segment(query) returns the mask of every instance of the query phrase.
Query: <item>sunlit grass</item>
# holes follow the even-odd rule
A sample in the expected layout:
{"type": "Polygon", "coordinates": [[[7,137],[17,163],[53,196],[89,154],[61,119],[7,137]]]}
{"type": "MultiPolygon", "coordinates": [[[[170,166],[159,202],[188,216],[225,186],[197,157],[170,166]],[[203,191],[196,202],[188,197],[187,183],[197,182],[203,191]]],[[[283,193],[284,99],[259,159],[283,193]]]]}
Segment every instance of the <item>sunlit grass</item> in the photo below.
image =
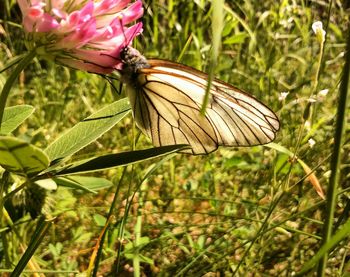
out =
{"type": "MultiPolygon", "coordinates": [[[[97,257],[99,274],[139,271],[148,276],[199,276],[213,272],[219,276],[244,275],[288,276],[299,271],[305,262],[312,258],[321,245],[324,203],[309,181],[307,172],[291,157],[273,148],[259,146],[250,148],[222,148],[208,156],[177,155],[161,164],[148,176],[155,162],[151,161],[132,166],[101,172],[94,174],[112,181],[115,186],[101,191],[96,195],[61,187],[55,192],[48,192],[48,200],[54,208],[52,212],[57,218],[34,256],[41,269],[49,270],[57,276],[66,276],[59,271],[81,272],[87,269],[95,246],[104,227],[108,212],[112,215],[104,241],[103,250],[97,257]],[[117,189],[115,210],[110,211],[110,205],[117,189]]],[[[345,47],[346,24],[349,20],[340,4],[335,4],[331,12],[324,53],[320,64],[319,58],[320,46],[311,28],[313,21],[321,20],[326,24],[328,4],[312,2],[265,1],[258,4],[254,1],[226,1],[221,49],[215,70],[215,76],[253,94],[277,113],[281,121],[281,127],[275,143],[289,150],[311,168],[325,191],[330,171],[329,160],[332,149],[336,103],[345,47]],[[325,96],[318,92],[324,89],[330,90],[325,96]],[[281,98],[281,92],[289,92],[285,99],[281,98]],[[319,80],[314,81],[319,68],[319,80]]],[[[17,85],[11,92],[8,105],[31,104],[37,111],[13,134],[43,149],[67,130],[90,114],[124,96],[123,91],[119,94],[100,76],[62,68],[52,63],[35,60],[22,74],[17,85]]],[[[135,45],[147,57],[162,58],[180,62],[209,73],[212,40],[211,27],[212,21],[209,1],[154,1],[145,4],[144,32],[135,45]]],[[[151,147],[150,142],[134,127],[131,115],[102,137],[78,153],[78,157],[91,157],[103,154],[131,150],[135,141],[136,149],[151,147]]],[[[16,229],[22,240],[7,228],[7,222],[2,222],[2,257],[0,268],[6,269],[13,268],[23,252],[20,246],[23,242],[28,244],[36,223],[27,216],[19,219],[16,229]]],[[[1,66],[23,52],[20,29],[10,22],[20,22],[15,5],[11,10],[14,15],[1,22],[4,29],[1,44],[1,66]]],[[[347,241],[343,241],[331,254],[326,273],[333,275],[347,267],[347,241]]],[[[349,148],[348,130],[344,147],[341,185],[346,188],[348,171],[346,153],[349,148]]],[[[348,193],[344,192],[339,197],[335,217],[339,219],[347,202],[348,193]]],[[[9,73],[5,71],[0,76],[1,85],[7,78],[9,73]]]]}

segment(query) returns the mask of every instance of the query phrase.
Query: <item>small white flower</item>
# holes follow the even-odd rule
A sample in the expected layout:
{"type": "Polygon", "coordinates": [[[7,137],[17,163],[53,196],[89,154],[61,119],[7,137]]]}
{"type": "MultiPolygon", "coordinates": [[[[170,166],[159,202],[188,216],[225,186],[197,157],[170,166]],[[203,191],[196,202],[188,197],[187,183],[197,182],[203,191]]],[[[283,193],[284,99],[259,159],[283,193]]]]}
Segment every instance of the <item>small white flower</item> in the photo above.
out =
{"type": "Polygon", "coordinates": [[[289,93],[290,92],[281,92],[279,97],[279,101],[281,101],[285,100],[289,93]]]}
{"type": "Polygon", "coordinates": [[[316,141],[314,139],[310,138],[308,141],[309,144],[311,148],[316,144],[316,141]]]}
{"type": "Polygon", "coordinates": [[[317,21],[312,24],[312,29],[316,35],[316,36],[320,43],[323,43],[325,40],[326,31],[323,29],[323,25],[321,21],[317,21]]]}
{"type": "Polygon", "coordinates": [[[329,89],[322,89],[324,90],[320,90],[317,95],[317,99],[318,101],[322,101],[325,100],[327,95],[329,91],[329,89]]]}
{"type": "Polygon", "coordinates": [[[280,20],[279,24],[285,28],[291,28],[293,26],[294,18],[292,17],[288,18],[287,20],[285,19],[280,20]]]}
{"type": "Polygon", "coordinates": [[[317,34],[318,30],[323,30],[323,23],[321,21],[317,21],[312,24],[312,28],[315,34],[317,34]]]}
{"type": "Polygon", "coordinates": [[[318,93],[319,96],[324,97],[328,94],[329,90],[330,89],[322,89],[324,90],[320,90],[318,93]]]}

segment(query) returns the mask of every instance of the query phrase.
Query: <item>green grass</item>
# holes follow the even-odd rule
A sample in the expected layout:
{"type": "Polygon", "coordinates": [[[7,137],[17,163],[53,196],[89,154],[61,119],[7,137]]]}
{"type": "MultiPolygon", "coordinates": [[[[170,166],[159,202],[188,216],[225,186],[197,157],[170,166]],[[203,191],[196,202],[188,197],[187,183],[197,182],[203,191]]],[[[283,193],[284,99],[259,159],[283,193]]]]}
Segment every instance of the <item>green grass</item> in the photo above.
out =
{"type": "MultiPolygon", "coordinates": [[[[294,158],[294,154],[309,167],[325,191],[328,187],[335,136],[335,126],[341,73],[344,67],[344,55],[349,16],[339,2],[334,2],[328,15],[329,3],[317,1],[251,1],[226,1],[222,39],[222,45],[214,72],[217,77],[253,94],[277,113],[281,122],[281,127],[274,145],[245,148],[221,148],[216,152],[207,156],[176,155],[149,160],[136,164],[85,174],[96,177],[110,181],[108,187],[93,193],[61,186],[55,191],[48,191],[29,186],[13,195],[7,196],[15,187],[24,183],[25,179],[0,168],[1,186],[7,201],[2,212],[0,231],[0,272],[8,272],[17,267],[26,247],[36,245],[31,240],[34,232],[46,230],[43,237],[38,236],[36,252],[20,276],[31,276],[30,272],[44,272],[49,276],[70,276],[84,272],[107,276],[116,276],[117,271],[142,276],[233,276],[289,276],[300,271],[316,254],[321,247],[327,206],[334,204],[334,232],[338,231],[348,218],[349,152],[349,126],[345,131],[340,161],[339,190],[334,202],[326,206],[310,182],[310,176],[294,158]],[[329,20],[323,56],[311,25],[319,19],[326,26],[329,20]],[[37,219],[33,220],[21,208],[36,207],[41,203],[44,214],[53,221],[48,228],[37,219]],[[280,99],[281,92],[290,92],[284,101],[280,99]],[[319,94],[322,89],[330,89],[326,97],[319,94]],[[308,140],[312,138],[316,143],[311,147],[308,140]],[[309,105],[310,96],[316,100],[309,105]]],[[[121,98],[109,85],[107,81],[99,76],[61,67],[50,62],[35,59],[21,74],[10,92],[7,106],[27,104],[35,107],[34,113],[11,134],[15,137],[21,139],[43,150],[63,133],[91,114],[121,98]]],[[[212,36],[211,30],[212,16],[209,1],[151,1],[145,4],[144,31],[134,46],[147,57],[162,58],[183,63],[204,71],[210,72],[212,36]]],[[[107,154],[133,150],[133,143],[139,149],[152,147],[147,138],[134,128],[131,113],[109,131],[75,154],[66,163],[107,154]]],[[[10,9],[1,13],[1,69],[16,56],[25,53],[22,28],[13,23],[20,23],[20,14],[13,1],[5,0],[10,9]]],[[[341,276],[349,270],[348,239],[345,234],[332,246],[323,274],[330,276],[341,276]]],[[[2,87],[14,69],[1,72],[0,83],[2,87]]],[[[313,264],[310,272],[317,272],[317,266],[313,264]]]]}

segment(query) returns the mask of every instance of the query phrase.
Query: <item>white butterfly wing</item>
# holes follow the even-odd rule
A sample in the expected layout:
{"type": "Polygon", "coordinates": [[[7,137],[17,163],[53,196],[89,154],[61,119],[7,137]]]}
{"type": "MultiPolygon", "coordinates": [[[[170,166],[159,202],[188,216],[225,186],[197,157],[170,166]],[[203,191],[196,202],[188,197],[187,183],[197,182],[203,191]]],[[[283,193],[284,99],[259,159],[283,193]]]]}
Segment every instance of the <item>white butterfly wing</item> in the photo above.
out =
{"type": "Polygon", "coordinates": [[[217,149],[219,145],[232,146],[249,146],[268,143],[275,138],[275,134],[279,128],[279,122],[276,116],[271,110],[251,96],[230,85],[218,80],[212,81],[211,92],[211,98],[204,117],[200,113],[201,107],[207,85],[207,75],[192,68],[179,64],[161,60],[148,60],[151,67],[139,70],[138,77],[134,84],[128,86],[128,94],[136,123],[143,132],[151,138],[154,145],[159,146],[179,144],[189,144],[193,149],[182,151],[194,154],[207,154],[217,149]]]}

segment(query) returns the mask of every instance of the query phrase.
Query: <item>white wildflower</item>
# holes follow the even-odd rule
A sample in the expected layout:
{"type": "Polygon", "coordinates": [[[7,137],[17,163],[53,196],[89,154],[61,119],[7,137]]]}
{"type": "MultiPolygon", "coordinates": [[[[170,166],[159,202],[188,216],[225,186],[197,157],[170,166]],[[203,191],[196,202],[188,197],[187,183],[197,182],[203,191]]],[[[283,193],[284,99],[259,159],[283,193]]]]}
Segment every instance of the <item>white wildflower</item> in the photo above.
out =
{"type": "Polygon", "coordinates": [[[324,90],[320,90],[317,95],[318,102],[319,101],[323,101],[326,97],[329,91],[329,89],[322,89],[324,90]]]}
{"type": "Polygon", "coordinates": [[[328,94],[329,90],[330,89],[322,89],[324,90],[320,90],[318,93],[319,96],[324,97],[328,94]]]}
{"type": "Polygon", "coordinates": [[[316,36],[320,43],[323,43],[325,40],[326,31],[323,29],[323,25],[321,21],[317,21],[312,24],[312,29],[316,35],[316,36]]]}
{"type": "Polygon", "coordinates": [[[281,92],[279,97],[279,101],[284,101],[288,95],[290,93],[288,92],[281,92]]]}
{"type": "Polygon", "coordinates": [[[310,138],[308,141],[309,144],[311,148],[316,144],[316,141],[314,139],[310,138]]]}

